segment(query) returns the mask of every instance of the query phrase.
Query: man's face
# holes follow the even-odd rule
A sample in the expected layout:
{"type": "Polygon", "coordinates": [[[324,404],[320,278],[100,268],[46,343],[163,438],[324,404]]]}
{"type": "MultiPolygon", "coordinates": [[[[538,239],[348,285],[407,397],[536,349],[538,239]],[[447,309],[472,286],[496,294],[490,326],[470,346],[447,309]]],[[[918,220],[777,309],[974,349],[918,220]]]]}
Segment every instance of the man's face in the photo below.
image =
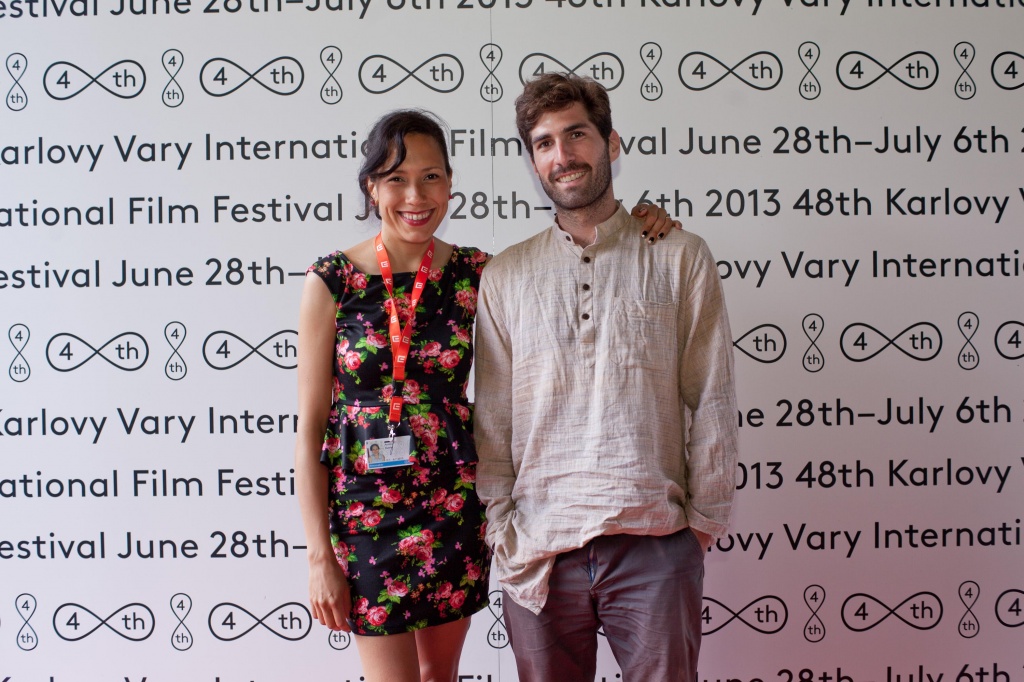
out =
{"type": "Polygon", "coordinates": [[[557,208],[564,210],[575,210],[585,208],[595,203],[611,191],[611,163],[619,154],[619,135],[613,131],[609,140],[605,141],[589,118],[584,105],[578,102],[563,110],[545,113],[531,131],[534,168],[545,191],[557,208]]]}

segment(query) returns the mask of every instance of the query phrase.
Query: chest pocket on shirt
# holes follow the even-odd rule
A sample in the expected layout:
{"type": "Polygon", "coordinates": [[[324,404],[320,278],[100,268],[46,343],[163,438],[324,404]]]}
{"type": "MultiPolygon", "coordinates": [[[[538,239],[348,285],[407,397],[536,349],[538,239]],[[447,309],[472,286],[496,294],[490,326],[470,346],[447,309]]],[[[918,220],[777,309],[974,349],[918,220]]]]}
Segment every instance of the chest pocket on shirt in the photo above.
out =
{"type": "Polygon", "coordinates": [[[657,303],[645,300],[614,298],[609,323],[609,335],[607,340],[610,345],[610,355],[614,363],[622,367],[652,367],[669,371],[675,366],[674,360],[677,349],[677,303],[657,303]]]}

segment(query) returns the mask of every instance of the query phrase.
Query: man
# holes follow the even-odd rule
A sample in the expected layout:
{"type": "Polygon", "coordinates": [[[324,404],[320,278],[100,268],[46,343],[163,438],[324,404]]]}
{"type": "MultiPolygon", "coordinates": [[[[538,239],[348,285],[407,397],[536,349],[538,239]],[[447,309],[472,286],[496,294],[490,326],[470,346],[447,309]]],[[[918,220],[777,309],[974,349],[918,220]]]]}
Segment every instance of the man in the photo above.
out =
{"type": "Polygon", "coordinates": [[[594,680],[598,629],[602,626],[626,682],[695,681],[700,639],[703,557],[714,538],[725,534],[735,487],[737,429],[731,336],[717,266],[702,238],[673,230],[656,249],[635,238],[632,219],[614,198],[610,165],[619,155],[619,136],[612,128],[608,95],[598,83],[571,75],[547,74],[529,83],[516,103],[517,124],[540,181],[558,211],[554,227],[495,256],[484,271],[478,301],[475,436],[479,454],[478,493],[488,507],[487,540],[495,552],[495,573],[505,593],[504,616],[522,682],[594,680]]]}

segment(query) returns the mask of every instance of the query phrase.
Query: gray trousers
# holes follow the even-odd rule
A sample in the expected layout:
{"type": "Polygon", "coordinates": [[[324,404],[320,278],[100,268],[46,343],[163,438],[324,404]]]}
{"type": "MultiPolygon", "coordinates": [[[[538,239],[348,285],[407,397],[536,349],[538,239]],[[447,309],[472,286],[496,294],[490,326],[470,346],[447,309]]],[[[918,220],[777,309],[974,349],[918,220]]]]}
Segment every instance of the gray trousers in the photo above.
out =
{"type": "Polygon", "coordinates": [[[586,682],[595,680],[598,629],[602,626],[614,656],[621,669],[623,682],[696,682],[701,633],[701,615],[704,553],[694,533],[687,528],[667,536],[610,535],[596,538],[583,547],[557,556],[549,582],[549,595],[540,616],[534,614],[504,595],[504,618],[517,664],[520,682],[586,682]]]}

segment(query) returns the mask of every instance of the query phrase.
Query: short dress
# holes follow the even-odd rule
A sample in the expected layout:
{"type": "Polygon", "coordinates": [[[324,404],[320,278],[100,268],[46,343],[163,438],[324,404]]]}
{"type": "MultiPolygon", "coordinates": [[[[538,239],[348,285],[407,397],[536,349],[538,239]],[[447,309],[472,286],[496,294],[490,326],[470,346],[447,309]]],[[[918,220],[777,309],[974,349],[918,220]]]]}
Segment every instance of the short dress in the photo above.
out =
{"type": "MultiPolygon", "coordinates": [[[[325,281],[337,306],[333,400],[320,460],[329,468],[331,541],[336,555],[349,578],[352,600],[349,624],[357,634],[378,635],[407,632],[464,618],[487,606],[490,555],[484,541],[486,513],[475,492],[477,457],[472,437],[472,412],[465,393],[473,356],[472,337],[479,277],[488,255],[476,249],[455,247],[449,262],[434,265],[416,311],[404,389],[403,423],[412,437],[412,465],[369,471],[364,441],[388,435],[388,402],[392,394],[392,353],[388,338],[390,301],[381,276],[362,273],[339,251],[319,260],[309,268],[325,281]]],[[[394,273],[394,289],[403,328],[408,317],[408,293],[414,281],[414,273],[394,273]]]]}

